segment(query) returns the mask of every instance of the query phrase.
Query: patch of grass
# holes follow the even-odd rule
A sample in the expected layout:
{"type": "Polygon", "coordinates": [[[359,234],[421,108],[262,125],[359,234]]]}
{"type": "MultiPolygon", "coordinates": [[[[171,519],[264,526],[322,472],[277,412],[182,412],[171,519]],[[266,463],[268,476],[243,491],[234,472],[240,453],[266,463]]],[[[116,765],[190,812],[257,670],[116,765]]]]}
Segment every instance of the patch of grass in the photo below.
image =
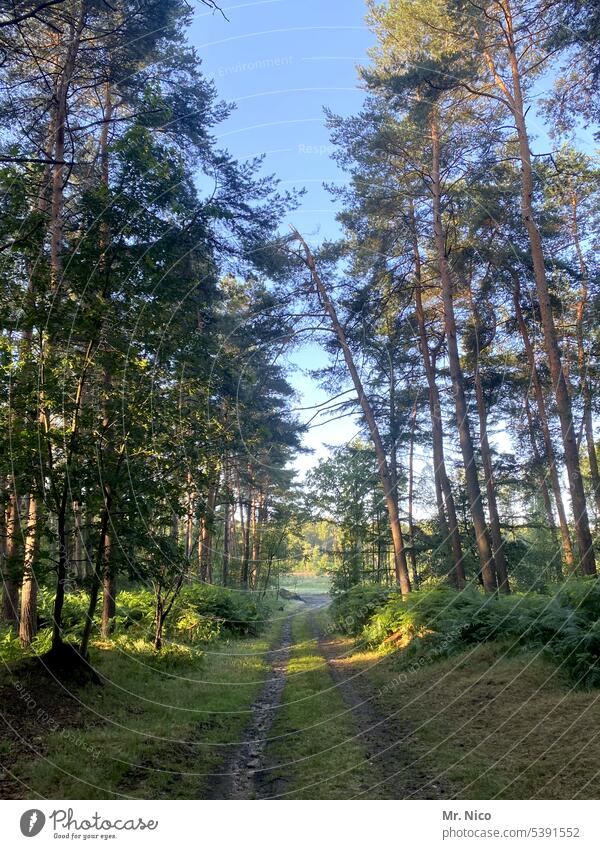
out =
{"type": "Polygon", "coordinates": [[[41,757],[31,751],[12,768],[25,796],[72,799],[133,798],[201,798],[208,774],[218,769],[233,745],[239,743],[254,699],[262,688],[269,666],[264,653],[280,637],[283,613],[258,637],[211,643],[201,657],[192,655],[179,658],[174,666],[148,663],[148,646],[137,652],[133,641],[96,642],[91,659],[105,681],[105,687],[70,688],[78,702],[73,709],[77,715],[69,725],[59,722],[56,728],[38,719],[39,697],[31,710],[30,734],[41,757]]]}
{"type": "Polygon", "coordinates": [[[272,773],[276,795],[297,799],[336,799],[349,798],[361,792],[372,780],[373,767],[369,765],[364,749],[356,735],[358,730],[334,683],[326,663],[312,634],[309,615],[305,614],[294,619],[292,635],[294,643],[281,705],[269,734],[270,740],[266,752],[268,762],[279,765],[272,773]]]}
{"type": "Polygon", "coordinates": [[[599,692],[573,691],[560,668],[533,652],[515,654],[507,652],[507,643],[497,641],[479,645],[435,663],[407,664],[402,652],[383,655],[377,651],[361,649],[348,659],[358,673],[361,669],[377,693],[382,712],[389,717],[400,716],[409,723],[411,730],[409,744],[411,757],[405,765],[399,765],[398,781],[402,781],[404,772],[422,771],[427,776],[428,788],[441,787],[445,797],[468,799],[547,799],[596,798],[600,784],[600,733],[599,692]]]}
{"type": "Polygon", "coordinates": [[[309,594],[325,594],[330,592],[331,586],[331,580],[329,576],[322,574],[296,572],[281,578],[280,585],[285,588],[301,595],[304,593],[309,594]]]}

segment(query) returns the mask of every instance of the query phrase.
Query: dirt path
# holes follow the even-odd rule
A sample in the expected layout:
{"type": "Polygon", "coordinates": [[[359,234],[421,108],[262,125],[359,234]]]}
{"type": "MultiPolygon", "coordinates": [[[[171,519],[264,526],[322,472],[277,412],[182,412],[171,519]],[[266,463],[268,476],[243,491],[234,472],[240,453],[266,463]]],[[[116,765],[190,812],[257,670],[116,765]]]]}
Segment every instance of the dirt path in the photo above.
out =
{"type": "MultiPolygon", "coordinates": [[[[271,768],[265,761],[265,750],[270,730],[275,718],[285,685],[287,668],[292,648],[292,617],[305,611],[300,609],[289,616],[284,624],[279,642],[268,653],[272,658],[269,677],[265,683],[262,691],[251,707],[252,716],[245,730],[243,740],[226,761],[223,772],[210,778],[203,798],[212,799],[264,799],[272,796],[273,784],[270,774],[271,768]]],[[[328,595],[306,595],[301,598],[308,609],[318,609],[327,605],[330,600],[328,595]]]]}
{"type": "Polygon", "coordinates": [[[323,631],[313,612],[311,616],[311,625],[320,650],[328,664],[334,682],[338,684],[343,701],[351,711],[358,730],[358,738],[364,746],[378,776],[371,787],[362,794],[365,798],[394,799],[420,798],[427,799],[444,798],[443,788],[438,780],[429,776],[420,768],[415,754],[417,747],[413,739],[410,724],[397,712],[390,716],[367,679],[366,671],[347,664],[342,640],[335,635],[323,631]]]}
{"type": "MultiPolygon", "coordinates": [[[[348,664],[345,652],[346,642],[320,625],[317,613],[330,603],[329,595],[303,596],[313,633],[335,684],[356,725],[358,739],[362,744],[373,767],[372,783],[361,795],[365,798],[389,799],[424,798],[444,798],[443,786],[419,767],[416,742],[411,738],[411,725],[396,711],[391,717],[368,680],[367,670],[348,664]]],[[[202,798],[214,799],[264,799],[278,797],[286,780],[272,776],[277,765],[268,762],[265,749],[286,682],[287,669],[293,645],[291,633],[292,617],[305,612],[300,609],[286,619],[279,642],[269,652],[272,658],[269,676],[260,694],[252,706],[252,715],[244,733],[243,739],[226,760],[222,772],[211,777],[202,798]]]]}

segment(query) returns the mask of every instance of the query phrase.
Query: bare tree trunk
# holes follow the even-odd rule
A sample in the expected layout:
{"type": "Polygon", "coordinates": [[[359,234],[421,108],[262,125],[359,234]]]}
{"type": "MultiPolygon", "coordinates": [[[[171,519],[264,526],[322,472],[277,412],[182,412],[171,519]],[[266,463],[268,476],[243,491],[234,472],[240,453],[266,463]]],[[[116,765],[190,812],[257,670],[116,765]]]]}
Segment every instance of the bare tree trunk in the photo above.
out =
{"type": "Polygon", "coordinates": [[[301,244],[305,253],[305,262],[326,312],[330,319],[342,350],[347,367],[352,379],[374,446],[392,534],[396,580],[403,596],[410,592],[411,587],[402,532],[392,477],[379,430],[371,405],[366,395],[347,340],[344,329],[339,321],[336,310],[319,275],[314,258],[307,244],[298,231],[293,230],[295,237],[301,244]]]}
{"type": "Polygon", "coordinates": [[[518,275],[513,271],[513,299],[515,314],[525,350],[532,384],[534,391],[544,443],[546,457],[559,521],[564,559],[567,572],[572,573],[575,567],[575,561],[567,519],[562,496],[555,453],[549,426],[544,395],[535,360],[535,355],[521,308],[520,297],[520,283],[518,275]]]}
{"type": "Polygon", "coordinates": [[[105,549],[108,537],[108,533],[112,500],[110,490],[105,484],[104,493],[104,506],[101,516],[98,544],[88,606],[80,648],[80,653],[85,656],[88,650],[100,588],[103,578],[106,558],[105,549]]]}
{"type": "Polygon", "coordinates": [[[556,575],[559,582],[564,578],[561,563],[561,546],[560,544],[552,507],[552,503],[546,477],[544,473],[544,464],[538,448],[534,423],[529,400],[528,393],[526,393],[524,401],[528,424],[528,428],[532,450],[536,467],[550,534],[552,539],[556,554],[554,559],[556,575]]]}
{"type": "Polygon", "coordinates": [[[464,387],[464,379],[459,356],[453,300],[453,287],[446,254],[446,247],[441,212],[440,139],[435,117],[431,124],[432,146],[433,155],[432,168],[433,223],[438,265],[441,283],[449,364],[455,404],[459,438],[464,465],[467,490],[479,557],[483,584],[486,590],[490,592],[497,590],[497,583],[494,559],[483,508],[468,411],[464,387]]]}
{"type": "Polygon", "coordinates": [[[14,483],[11,479],[8,507],[5,526],[6,534],[3,578],[2,609],[2,619],[6,623],[17,629],[19,621],[19,587],[14,575],[19,547],[20,521],[18,497],[14,489],[14,483]]]}
{"type": "Polygon", "coordinates": [[[592,403],[592,395],[588,375],[588,359],[585,352],[584,335],[584,319],[589,293],[589,274],[580,239],[578,215],[578,198],[574,188],[571,193],[571,208],[572,212],[571,229],[577,254],[582,283],[580,295],[577,305],[576,322],[577,353],[580,390],[583,406],[583,425],[585,434],[591,482],[596,508],[597,519],[600,520],[600,475],[593,428],[592,403]]]}
{"type": "Polygon", "coordinates": [[[518,52],[513,26],[512,12],[509,0],[505,0],[502,8],[506,25],[504,31],[513,86],[512,94],[496,72],[495,79],[510,105],[517,131],[521,169],[522,193],[521,200],[522,216],[529,239],[546,352],[562,434],[565,461],[569,482],[578,550],[582,572],[587,575],[596,574],[596,566],[580,464],[570,396],[563,368],[546,274],[545,261],[541,237],[533,204],[534,183],[529,140],[525,117],[518,52]]]}
{"type": "Polygon", "coordinates": [[[494,473],[490,446],[487,434],[487,412],[479,367],[476,364],[475,373],[475,381],[476,397],[480,427],[480,447],[485,479],[493,550],[496,567],[499,591],[509,594],[510,590],[507,565],[504,550],[504,545],[502,537],[496,495],[494,473]]]}
{"type": "Polygon", "coordinates": [[[226,587],[229,581],[230,551],[230,514],[229,493],[227,488],[228,478],[228,474],[226,469],[224,478],[226,493],[226,499],[224,505],[223,532],[222,570],[222,584],[226,587]]]}
{"type": "Polygon", "coordinates": [[[213,578],[212,571],[212,544],[214,529],[215,508],[218,489],[218,481],[209,487],[204,515],[201,518],[201,526],[199,538],[199,552],[200,578],[202,582],[208,583],[212,583],[213,578]]]}
{"type": "Polygon", "coordinates": [[[480,427],[480,447],[485,479],[493,552],[499,590],[504,593],[510,593],[507,564],[504,549],[504,544],[501,532],[493,465],[487,430],[487,409],[480,367],[480,360],[481,348],[479,338],[480,318],[469,283],[469,297],[475,332],[476,344],[474,371],[474,380],[478,415],[480,427]]]}
{"type": "Polygon", "coordinates": [[[413,512],[414,500],[414,447],[417,412],[417,400],[415,399],[410,421],[409,455],[408,470],[408,518],[409,540],[410,548],[409,550],[413,584],[416,590],[419,585],[419,580],[415,547],[415,533],[413,512]]]}
{"type": "Polygon", "coordinates": [[[117,576],[113,564],[111,563],[112,545],[111,537],[107,530],[104,541],[103,564],[103,598],[101,624],[101,633],[103,638],[109,638],[114,630],[114,622],[116,614],[117,576]]]}
{"type": "Polygon", "coordinates": [[[421,263],[413,204],[411,200],[410,209],[410,222],[412,231],[416,281],[414,291],[415,304],[421,352],[429,391],[429,403],[432,431],[432,437],[434,476],[440,524],[443,534],[449,535],[451,545],[453,564],[453,581],[459,590],[465,586],[465,578],[462,547],[453,493],[447,473],[444,452],[444,439],[439,390],[437,385],[435,359],[430,352],[422,298],[422,284],[421,263]]]}
{"type": "Polygon", "coordinates": [[[195,503],[193,483],[191,472],[188,471],[187,475],[186,514],[185,541],[185,555],[189,562],[192,555],[193,547],[194,506],[195,503]]]}
{"type": "Polygon", "coordinates": [[[248,486],[247,497],[246,501],[243,500],[241,482],[238,474],[238,500],[240,512],[240,518],[242,537],[242,553],[240,567],[240,582],[243,588],[248,589],[249,583],[250,538],[250,533],[252,502],[252,494],[250,486],[248,486]]]}
{"type": "Polygon", "coordinates": [[[39,541],[39,531],[37,527],[39,520],[39,512],[38,503],[36,497],[29,497],[28,502],[27,529],[24,547],[24,565],[21,595],[21,610],[19,630],[20,639],[22,647],[28,647],[37,633],[37,607],[38,581],[35,571],[35,566],[38,555],[39,541]]]}

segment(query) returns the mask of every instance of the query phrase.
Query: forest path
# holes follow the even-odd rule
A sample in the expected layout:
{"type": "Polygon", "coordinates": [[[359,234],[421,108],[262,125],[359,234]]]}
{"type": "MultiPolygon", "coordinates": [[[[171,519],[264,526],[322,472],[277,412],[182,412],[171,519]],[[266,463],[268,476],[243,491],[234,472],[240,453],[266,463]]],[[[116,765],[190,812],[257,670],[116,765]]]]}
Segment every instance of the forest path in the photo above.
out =
{"type": "MultiPolygon", "coordinates": [[[[286,672],[293,644],[292,639],[292,620],[295,613],[291,613],[287,618],[283,626],[280,641],[267,652],[272,658],[269,676],[260,694],[251,707],[252,717],[245,730],[242,742],[236,747],[224,766],[224,771],[210,780],[204,798],[219,799],[253,799],[268,798],[270,794],[270,783],[265,769],[264,754],[270,730],[280,703],[286,680],[286,672]]],[[[328,595],[305,595],[301,600],[310,608],[325,607],[330,600],[328,595]]]]}

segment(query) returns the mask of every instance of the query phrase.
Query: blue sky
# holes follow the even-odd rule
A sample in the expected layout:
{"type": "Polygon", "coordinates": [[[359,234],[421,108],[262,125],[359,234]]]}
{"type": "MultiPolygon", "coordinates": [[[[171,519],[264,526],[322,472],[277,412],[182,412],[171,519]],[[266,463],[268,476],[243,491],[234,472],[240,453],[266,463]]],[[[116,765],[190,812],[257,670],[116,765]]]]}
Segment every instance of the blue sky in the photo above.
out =
{"type": "MultiPolygon", "coordinates": [[[[283,188],[305,188],[300,208],[290,215],[290,221],[314,242],[337,234],[336,207],[322,184],[339,182],[345,178],[330,157],[331,149],[322,107],[327,106],[344,116],[357,112],[364,96],[358,85],[356,65],[367,61],[367,49],[375,40],[364,24],[365,0],[302,0],[259,0],[255,2],[221,4],[228,20],[201,7],[197,13],[189,37],[203,59],[204,74],[214,79],[220,98],[237,103],[234,113],[216,132],[220,144],[241,160],[265,154],[264,172],[277,174],[283,188]]],[[[299,394],[298,406],[311,406],[327,398],[305,371],[325,364],[326,358],[315,343],[296,350],[289,359],[296,367],[289,377],[299,394]]],[[[298,458],[297,469],[305,470],[327,453],[327,445],[344,443],[356,435],[357,425],[350,418],[311,428],[304,442],[316,453],[298,458]]],[[[298,413],[305,422],[314,411],[298,413]]]]}
{"type": "MultiPolygon", "coordinates": [[[[322,184],[334,184],[346,179],[331,158],[331,147],[323,113],[324,105],[345,116],[359,111],[364,95],[358,84],[357,65],[368,62],[367,51],[375,39],[364,23],[365,0],[259,0],[239,4],[225,0],[222,5],[228,20],[200,5],[189,35],[201,58],[206,75],[214,79],[220,97],[237,105],[232,116],[217,129],[218,142],[240,160],[265,154],[264,172],[277,174],[283,188],[304,188],[306,192],[299,209],[290,214],[290,221],[313,243],[340,232],[335,220],[337,208],[322,184]]],[[[289,356],[293,368],[288,377],[299,394],[298,407],[306,407],[325,401],[326,397],[306,371],[324,365],[327,359],[317,344],[304,345],[289,356]]],[[[347,418],[313,427],[304,441],[316,453],[298,458],[297,468],[304,471],[328,453],[327,445],[342,444],[356,436],[357,421],[347,418]]],[[[535,114],[528,116],[536,151],[542,154],[553,147],[535,114]]],[[[553,68],[537,82],[536,95],[543,95],[552,83],[553,68]]],[[[595,147],[590,132],[579,132],[579,145],[591,153],[595,147]]],[[[305,422],[315,411],[299,413],[305,422]]]]}

